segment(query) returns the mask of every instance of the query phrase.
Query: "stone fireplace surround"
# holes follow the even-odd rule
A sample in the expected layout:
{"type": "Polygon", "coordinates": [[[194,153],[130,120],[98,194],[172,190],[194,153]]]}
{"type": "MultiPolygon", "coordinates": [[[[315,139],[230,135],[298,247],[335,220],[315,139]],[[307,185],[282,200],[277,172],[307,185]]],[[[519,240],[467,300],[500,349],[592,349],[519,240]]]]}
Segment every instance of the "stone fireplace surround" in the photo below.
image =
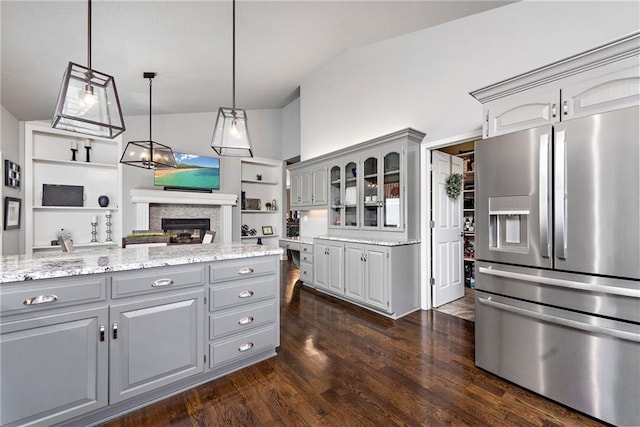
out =
{"type": "Polygon", "coordinates": [[[233,194],[188,192],[184,191],[171,191],[147,189],[131,189],[131,201],[136,207],[136,230],[160,229],[159,217],[201,218],[204,212],[208,212],[207,216],[211,219],[211,229],[217,232],[215,242],[231,242],[233,226],[232,219],[232,207],[236,205],[238,196],[233,194]]]}

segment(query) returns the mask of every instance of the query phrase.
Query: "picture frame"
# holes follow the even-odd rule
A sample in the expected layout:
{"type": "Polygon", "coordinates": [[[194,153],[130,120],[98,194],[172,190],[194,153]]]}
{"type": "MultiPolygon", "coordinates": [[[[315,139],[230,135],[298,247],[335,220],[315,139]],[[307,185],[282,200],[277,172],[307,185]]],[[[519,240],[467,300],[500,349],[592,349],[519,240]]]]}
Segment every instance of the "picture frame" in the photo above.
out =
{"type": "Polygon", "coordinates": [[[204,235],[202,240],[202,244],[208,244],[213,243],[214,237],[215,239],[216,232],[212,230],[207,230],[204,235]]]}
{"type": "Polygon", "coordinates": [[[20,228],[21,207],[22,202],[21,199],[12,197],[5,197],[4,204],[4,230],[11,230],[20,228]]]}
{"type": "Polygon", "coordinates": [[[4,165],[4,182],[5,186],[13,188],[19,188],[21,180],[21,169],[19,165],[5,158],[4,165]]]}
{"type": "Polygon", "coordinates": [[[267,235],[272,235],[274,234],[272,226],[262,226],[262,234],[266,236],[267,235]]]}

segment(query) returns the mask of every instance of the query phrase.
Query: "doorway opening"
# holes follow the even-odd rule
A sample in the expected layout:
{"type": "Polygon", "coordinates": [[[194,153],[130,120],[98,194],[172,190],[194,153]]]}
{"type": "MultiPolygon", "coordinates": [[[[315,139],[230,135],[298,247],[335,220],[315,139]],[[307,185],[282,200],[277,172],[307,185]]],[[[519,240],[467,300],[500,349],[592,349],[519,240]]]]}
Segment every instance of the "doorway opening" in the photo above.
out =
{"type": "Polygon", "coordinates": [[[429,209],[431,229],[429,268],[431,272],[431,301],[433,309],[472,321],[474,317],[473,288],[475,284],[474,274],[475,260],[475,141],[481,138],[464,138],[431,150],[430,203],[429,209]],[[453,174],[461,174],[462,184],[458,197],[451,197],[447,193],[447,187],[453,174]]]}

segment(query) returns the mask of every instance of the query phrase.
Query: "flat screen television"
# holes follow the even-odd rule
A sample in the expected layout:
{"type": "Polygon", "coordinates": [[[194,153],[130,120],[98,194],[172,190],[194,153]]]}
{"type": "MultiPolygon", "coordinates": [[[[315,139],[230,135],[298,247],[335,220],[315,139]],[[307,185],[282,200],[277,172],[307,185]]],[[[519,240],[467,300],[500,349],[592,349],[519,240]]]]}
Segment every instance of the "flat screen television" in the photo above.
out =
{"type": "Polygon", "coordinates": [[[178,189],[207,191],[220,189],[220,159],[216,157],[210,157],[184,153],[174,151],[177,167],[174,169],[156,169],[154,172],[154,184],[157,186],[162,186],[166,189],[178,189]]]}

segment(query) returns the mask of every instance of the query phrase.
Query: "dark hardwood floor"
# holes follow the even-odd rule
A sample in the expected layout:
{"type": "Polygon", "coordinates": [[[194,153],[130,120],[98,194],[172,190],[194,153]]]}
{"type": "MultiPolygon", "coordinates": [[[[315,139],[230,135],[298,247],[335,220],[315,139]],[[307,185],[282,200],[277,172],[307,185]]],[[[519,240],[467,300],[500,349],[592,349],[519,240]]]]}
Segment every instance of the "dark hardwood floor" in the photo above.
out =
{"type": "Polygon", "coordinates": [[[281,346],[276,357],[170,398],[110,422],[105,426],[272,426],[276,425],[315,426],[469,425],[474,426],[600,426],[599,422],[500,379],[474,367],[474,324],[470,321],[432,310],[420,311],[394,321],[297,285],[298,271],[288,262],[282,262],[281,346]]]}

